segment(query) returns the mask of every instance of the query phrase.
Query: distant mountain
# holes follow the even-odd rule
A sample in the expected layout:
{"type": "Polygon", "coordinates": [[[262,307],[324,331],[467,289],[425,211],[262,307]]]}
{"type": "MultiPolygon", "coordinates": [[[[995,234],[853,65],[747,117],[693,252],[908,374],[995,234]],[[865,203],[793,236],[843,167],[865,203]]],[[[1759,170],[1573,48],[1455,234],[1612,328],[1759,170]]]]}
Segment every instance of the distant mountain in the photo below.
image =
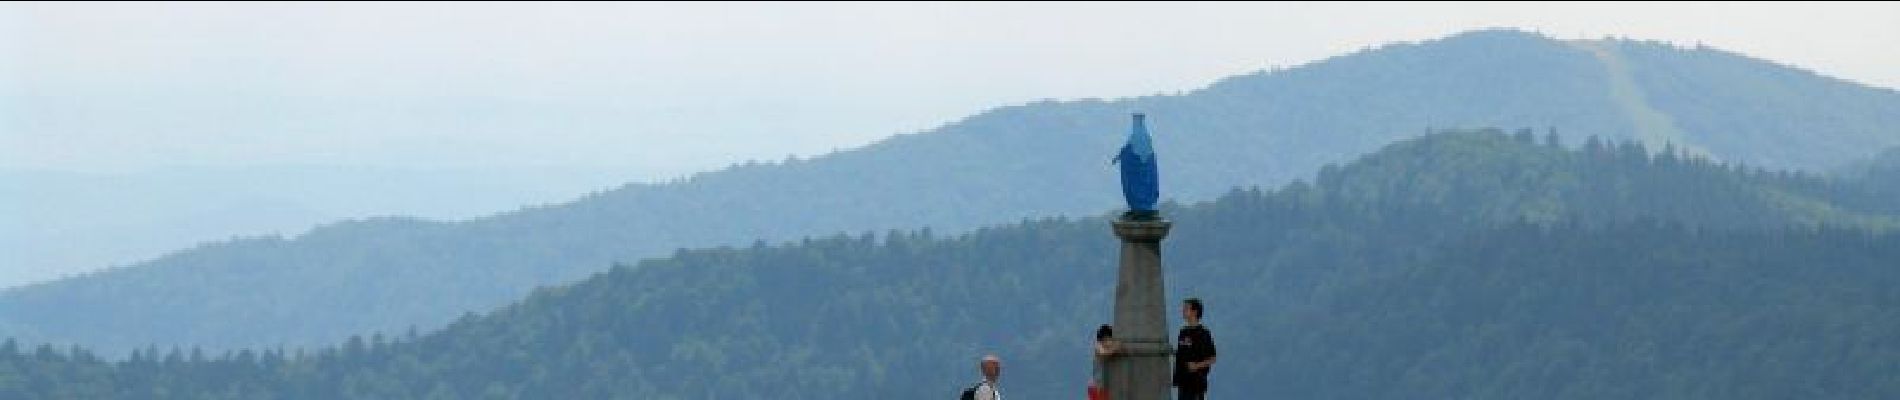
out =
{"type": "Polygon", "coordinates": [[[522,204],[541,204],[568,200],[576,193],[617,185],[642,175],[628,169],[507,167],[446,169],[314,166],[178,167],[119,173],[82,173],[61,171],[0,169],[0,209],[9,211],[0,229],[0,288],[51,280],[109,266],[133,264],[208,241],[271,234],[294,235],[343,218],[371,215],[406,215],[434,219],[458,220],[486,216],[519,208],[522,204]]]}
{"type": "Polygon", "coordinates": [[[1276,185],[1400,139],[1458,126],[1531,126],[1540,137],[1553,129],[1574,146],[1588,135],[1645,140],[1652,146],[1766,167],[1820,169],[1899,143],[1900,92],[1861,86],[1725,52],[1619,40],[1566,42],[1517,31],[1489,29],[1422,43],[1389,45],[1289,69],[1229,78],[1186,94],[1112,100],[1050,101],[998,108],[922,133],[896,136],[871,145],[805,160],[743,165],[663,184],[629,185],[567,202],[452,224],[395,218],[339,222],[293,238],[265,237],[208,244],[140,264],[0,293],[0,335],[124,350],[154,343],[233,347],[328,343],[356,333],[434,329],[465,311],[486,310],[518,298],[536,286],[577,280],[611,263],[664,255],[677,248],[737,245],[826,234],[930,227],[944,234],[1049,215],[1094,215],[1119,206],[1109,157],[1125,133],[1129,111],[1148,112],[1160,159],[1163,193],[1179,202],[1211,199],[1237,186],[1276,185]]]}
{"type": "MultiPolygon", "coordinates": [[[[1567,150],[1493,132],[1459,132],[1406,141],[1306,181],[1270,191],[1236,190],[1213,202],[1163,211],[1177,225],[1163,248],[1171,302],[1188,295],[1208,299],[1208,322],[1221,348],[1212,394],[1226,398],[1366,399],[1371,398],[1703,399],[1890,398],[1900,394],[1900,295],[1900,239],[1893,215],[1856,213],[1811,193],[1852,190],[1799,174],[1762,173],[1674,155],[1652,157],[1638,145],[1610,144],[1567,150]]],[[[1104,218],[1033,220],[956,236],[917,231],[835,236],[785,244],[693,250],[610,270],[576,284],[538,290],[525,301],[482,316],[471,315],[429,335],[352,337],[340,345],[296,356],[274,348],[207,356],[196,350],[151,349],[114,364],[82,350],[0,344],[0,398],[345,398],[946,398],[975,378],[975,357],[993,351],[1005,358],[1003,385],[1013,398],[1075,397],[1085,381],[1092,327],[1109,319],[1116,245],[1104,218]]]]}
{"type": "Polygon", "coordinates": [[[1856,204],[1863,204],[1866,208],[1879,209],[1889,212],[1900,213],[1900,189],[1900,147],[1893,147],[1872,158],[1851,165],[1836,172],[1836,179],[1848,182],[1865,189],[1859,192],[1863,195],[1854,199],[1856,204]]]}

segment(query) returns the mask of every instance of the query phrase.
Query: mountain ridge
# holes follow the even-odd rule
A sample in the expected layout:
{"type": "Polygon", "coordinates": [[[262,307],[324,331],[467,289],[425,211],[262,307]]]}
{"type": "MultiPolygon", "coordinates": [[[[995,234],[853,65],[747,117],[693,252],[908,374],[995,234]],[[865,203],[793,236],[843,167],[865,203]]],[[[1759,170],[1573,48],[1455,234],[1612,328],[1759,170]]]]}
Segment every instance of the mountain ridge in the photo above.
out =
{"type": "MultiPolygon", "coordinates": [[[[1208,300],[1208,322],[1223,350],[1213,395],[1307,398],[1695,398],[1884,397],[1898,392],[1900,319],[1885,311],[1900,303],[1892,288],[1900,284],[1900,235],[1807,222],[1749,194],[1752,188],[1775,188],[1826,202],[1819,177],[1742,170],[1701,159],[1656,155],[1630,142],[1567,149],[1493,131],[1439,133],[1396,143],[1315,177],[1272,189],[1235,189],[1215,200],[1162,210],[1176,225],[1163,245],[1170,302],[1190,295],[1208,300]],[[1552,218],[1541,200],[1553,194],[1567,203],[1552,218]]],[[[785,242],[693,249],[612,268],[573,284],[538,289],[525,299],[421,336],[359,335],[315,351],[241,350],[212,357],[176,349],[140,351],[121,363],[102,361],[86,351],[0,344],[0,396],[104,398],[735,398],[946,397],[974,375],[977,355],[996,352],[1005,358],[1004,388],[1015,397],[1057,397],[1079,391],[1087,376],[1089,333],[1109,315],[1116,242],[1104,216],[1031,220],[951,235],[922,230],[830,235],[785,242]]]]}
{"type": "MultiPolygon", "coordinates": [[[[836,233],[928,227],[947,234],[1033,218],[1101,213],[1118,206],[1108,158],[1123,136],[1128,111],[1144,111],[1154,132],[1166,198],[1190,202],[1214,198],[1236,187],[1277,185],[1427,130],[1464,126],[1534,126],[1560,131],[1573,145],[1584,133],[1609,139],[1637,137],[1636,127],[1611,98],[1601,61],[1587,51],[1536,34],[1491,29],[1417,43],[1392,44],[1277,71],[1230,77],[1182,95],[1032,103],[999,107],[920,133],[894,136],[863,147],[817,157],[731,167],[665,184],[632,184],[562,203],[451,223],[399,220],[328,225],[282,241],[241,240],[208,245],[125,268],[0,293],[0,335],[122,351],[154,344],[222,348],[331,343],[352,334],[438,328],[464,312],[484,310],[518,299],[535,287],[578,280],[606,265],[664,255],[676,249],[779,241],[836,233]]],[[[1900,135],[1870,131],[1900,116],[1900,94],[1862,87],[1801,89],[1808,81],[1731,84],[1681,74],[1694,68],[1717,69],[1736,79],[1812,79],[1773,65],[1727,66],[1738,61],[1712,53],[1694,61],[1670,61],[1688,51],[1637,42],[1615,42],[1651,107],[1670,114],[1693,142],[1721,159],[1774,168],[1900,144],[1900,135]],[[1711,115],[1713,111],[1754,109],[1758,103],[1745,89],[1793,93],[1801,99],[1760,103],[1790,109],[1789,119],[1815,124],[1799,131],[1782,122],[1761,122],[1780,132],[1746,127],[1774,116],[1711,115]],[[1725,93],[1715,100],[1693,93],[1725,93]]]]}

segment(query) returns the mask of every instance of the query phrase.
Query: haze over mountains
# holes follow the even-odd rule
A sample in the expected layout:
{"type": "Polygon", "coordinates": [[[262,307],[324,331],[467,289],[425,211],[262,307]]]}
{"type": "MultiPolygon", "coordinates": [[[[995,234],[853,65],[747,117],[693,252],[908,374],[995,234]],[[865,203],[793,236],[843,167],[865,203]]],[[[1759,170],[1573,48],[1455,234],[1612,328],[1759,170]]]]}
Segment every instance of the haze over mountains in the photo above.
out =
{"type": "MultiPolygon", "coordinates": [[[[1051,101],[997,108],[926,132],[890,138],[872,145],[805,160],[736,166],[665,184],[632,184],[565,203],[453,223],[390,217],[335,223],[292,238],[256,238],[209,244],[131,266],[0,293],[0,334],[35,342],[76,343],[111,353],[154,344],[224,348],[334,344],[353,334],[435,329],[467,311],[484,311],[517,300],[537,286],[573,281],[613,264],[668,254],[676,249],[780,241],[836,233],[929,227],[943,235],[1027,218],[1100,214],[1118,206],[1108,159],[1125,132],[1128,111],[1149,113],[1162,166],[1163,193],[1185,203],[1211,199],[1238,186],[1274,186],[1427,130],[1471,126],[1533,127],[1539,136],[1553,129],[1573,145],[1587,135],[1633,139],[1754,166],[1822,171],[1837,168],[1900,143],[1900,93],[1851,83],[1720,51],[1627,41],[1565,42],[1517,31],[1489,30],[1416,44],[1390,45],[1288,69],[1234,77],[1185,94],[1109,100],[1051,101]]],[[[1828,221],[1837,211],[1815,211],[1810,220],[1828,221]]]]}
{"type": "Polygon", "coordinates": [[[10,211],[8,222],[0,225],[0,267],[0,288],[38,282],[109,266],[131,264],[202,243],[242,236],[297,235],[317,224],[372,215],[403,215],[440,220],[456,220],[485,216],[530,205],[569,201],[575,194],[636,180],[652,180],[663,175],[636,168],[390,168],[313,166],[179,167],[137,172],[71,172],[36,170],[0,170],[0,208],[10,211]]]}
{"type": "MultiPolygon", "coordinates": [[[[1163,210],[1177,225],[1164,245],[1171,302],[1190,295],[1209,300],[1208,323],[1222,347],[1212,395],[1238,398],[1704,398],[1709,399],[1886,398],[1900,392],[1900,320],[1890,311],[1900,306],[1900,214],[1851,200],[1867,189],[1859,183],[1739,168],[1672,153],[1653,156],[1636,144],[1594,142],[1566,150],[1531,136],[1481,131],[1440,133],[1397,143],[1345,165],[1325,167],[1315,178],[1270,190],[1234,190],[1210,202],[1163,210]]],[[[1115,242],[1103,217],[1040,219],[948,236],[923,230],[826,236],[785,243],[681,251],[667,257],[616,266],[581,282],[538,290],[525,300],[429,334],[356,336],[319,350],[249,349],[225,353],[152,347],[121,362],[102,361],[91,352],[8,342],[0,345],[0,396],[30,398],[277,398],[282,399],[417,398],[926,398],[951,396],[974,377],[974,355],[995,351],[1007,359],[1003,383],[1013,398],[1059,398],[1079,392],[1088,370],[1087,337],[1109,317],[1115,242]]]]}

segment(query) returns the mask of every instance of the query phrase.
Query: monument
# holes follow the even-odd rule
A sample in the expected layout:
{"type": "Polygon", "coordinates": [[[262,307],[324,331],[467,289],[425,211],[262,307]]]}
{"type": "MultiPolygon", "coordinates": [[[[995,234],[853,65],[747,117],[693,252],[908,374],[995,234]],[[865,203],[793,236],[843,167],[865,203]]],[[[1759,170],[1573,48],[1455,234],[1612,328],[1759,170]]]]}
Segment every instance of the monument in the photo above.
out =
{"type": "Polygon", "coordinates": [[[1112,223],[1114,233],[1122,242],[1115,298],[1113,328],[1121,346],[1120,354],[1107,362],[1103,385],[1113,400],[1165,400],[1170,398],[1172,342],[1168,338],[1166,301],[1160,254],[1160,242],[1168,234],[1171,223],[1160,216],[1156,206],[1158,195],[1158,169],[1152,143],[1145,124],[1144,114],[1133,114],[1133,123],[1128,140],[1114,159],[1120,165],[1122,188],[1129,210],[1112,223]]]}

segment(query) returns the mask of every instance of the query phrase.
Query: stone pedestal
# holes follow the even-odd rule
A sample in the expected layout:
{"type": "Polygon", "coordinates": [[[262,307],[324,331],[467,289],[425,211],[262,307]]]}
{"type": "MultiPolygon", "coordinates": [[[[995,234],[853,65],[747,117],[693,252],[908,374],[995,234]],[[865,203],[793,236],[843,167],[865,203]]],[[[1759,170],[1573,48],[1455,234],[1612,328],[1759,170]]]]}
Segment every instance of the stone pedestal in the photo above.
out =
{"type": "Polygon", "coordinates": [[[1113,325],[1115,336],[1121,343],[1121,355],[1112,359],[1106,366],[1104,386],[1115,400],[1166,400],[1170,398],[1171,362],[1172,348],[1167,329],[1167,308],[1160,254],[1160,242],[1168,234],[1171,223],[1165,220],[1134,220],[1120,219],[1112,223],[1115,234],[1122,241],[1118,282],[1116,287],[1113,325]]]}

